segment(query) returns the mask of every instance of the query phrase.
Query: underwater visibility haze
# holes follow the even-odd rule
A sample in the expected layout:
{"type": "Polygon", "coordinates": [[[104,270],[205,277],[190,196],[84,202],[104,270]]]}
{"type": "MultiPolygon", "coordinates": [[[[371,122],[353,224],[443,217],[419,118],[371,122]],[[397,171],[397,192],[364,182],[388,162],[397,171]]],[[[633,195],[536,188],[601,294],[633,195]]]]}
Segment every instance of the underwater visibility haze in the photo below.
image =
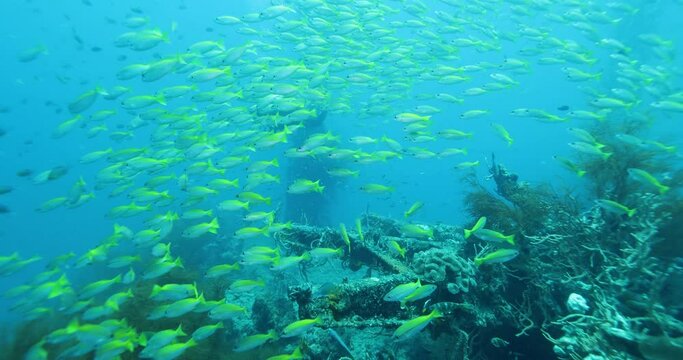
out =
{"type": "Polygon", "coordinates": [[[481,0],[4,0],[0,5],[0,289],[0,359],[454,359],[683,360],[683,34],[683,1],[481,0]]]}

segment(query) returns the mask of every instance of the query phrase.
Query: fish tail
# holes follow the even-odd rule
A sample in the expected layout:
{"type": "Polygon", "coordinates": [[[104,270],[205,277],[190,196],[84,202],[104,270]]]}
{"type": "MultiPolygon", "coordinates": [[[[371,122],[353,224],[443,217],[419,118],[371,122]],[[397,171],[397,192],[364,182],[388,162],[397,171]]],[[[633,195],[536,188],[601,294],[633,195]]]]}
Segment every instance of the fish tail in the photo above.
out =
{"type": "Polygon", "coordinates": [[[182,330],[182,324],[179,324],[178,329],[177,327],[176,332],[177,336],[184,336],[188,335],[182,330]]]}
{"type": "Polygon", "coordinates": [[[213,234],[216,234],[219,228],[219,224],[217,218],[215,218],[209,223],[210,227],[208,231],[209,232],[213,234]]]}
{"type": "Polygon", "coordinates": [[[67,326],[66,328],[66,332],[69,334],[75,333],[79,329],[80,325],[79,326],[78,318],[74,318],[67,326]]]}
{"type": "Polygon", "coordinates": [[[109,308],[115,311],[119,311],[119,304],[112,300],[107,300],[104,305],[104,306],[109,308]]]}
{"type": "Polygon", "coordinates": [[[138,344],[144,347],[148,346],[147,345],[147,338],[145,334],[143,333],[141,334],[140,334],[137,340],[138,344]]]}
{"type": "Polygon", "coordinates": [[[440,310],[435,308],[430,314],[430,317],[433,318],[438,318],[443,317],[443,315],[440,310]]]}
{"type": "Polygon", "coordinates": [[[511,235],[505,237],[506,241],[512,245],[515,245],[514,235],[515,234],[511,235]]]}
{"type": "Polygon", "coordinates": [[[153,285],[152,293],[151,291],[150,297],[154,297],[161,291],[161,287],[160,286],[155,284],[156,285],[153,285]]]}
{"type": "Polygon", "coordinates": [[[163,94],[161,94],[155,97],[155,101],[161,105],[167,106],[166,100],[163,94]]]}

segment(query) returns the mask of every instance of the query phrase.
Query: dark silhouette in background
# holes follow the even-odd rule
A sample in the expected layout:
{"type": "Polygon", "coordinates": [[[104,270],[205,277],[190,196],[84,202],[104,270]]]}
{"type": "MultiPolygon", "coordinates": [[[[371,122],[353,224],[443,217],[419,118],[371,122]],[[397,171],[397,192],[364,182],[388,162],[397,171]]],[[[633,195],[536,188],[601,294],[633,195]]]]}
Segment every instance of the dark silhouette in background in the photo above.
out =
{"type": "MultiPolygon", "coordinates": [[[[315,181],[320,180],[321,185],[325,186],[323,193],[294,194],[286,193],[284,207],[284,219],[319,226],[329,225],[329,207],[333,203],[334,195],[333,179],[326,173],[330,166],[327,154],[314,158],[310,157],[300,158],[288,158],[285,166],[284,183],[286,188],[297,179],[304,178],[315,181]]],[[[289,138],[289,143],[296,147],[301,146],[310,135],[318,133],[326,133],[327,129],[324,122],[327,115],[327,111],[319,111],[319,115],[305,123],[305,127],[298,131],[289,138]]]]}

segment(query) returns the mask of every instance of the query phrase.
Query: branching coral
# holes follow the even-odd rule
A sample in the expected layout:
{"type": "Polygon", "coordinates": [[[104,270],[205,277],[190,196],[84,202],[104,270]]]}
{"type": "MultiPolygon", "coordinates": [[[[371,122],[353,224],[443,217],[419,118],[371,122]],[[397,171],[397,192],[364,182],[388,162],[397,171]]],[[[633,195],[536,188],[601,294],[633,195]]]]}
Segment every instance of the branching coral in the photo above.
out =
{"type": "Polygon", "coordinates": [[[582,359],[588,356],[622,359],[632,359],[633,348],[652,335],[681,336],[683,328],[671,325],[681,321],[675,318],[676,309],[662,307],[660,303],[666,295],[662,292],[668,277],[681,272],[681,268],[650,256],[652,248],[659,240],[658,229],[670,219],[666,212],[661,211],[662,199],[652,194],[631,194],[630,202],[637,204],[638,214],[627,220],[614,221],[613,214],[597,212],[595,208],[582,218],[584,233],[574,233],[574,238],[568,241],[534,240],[538,246],[543,247],[549,244],[565,250],[573,249],[575,256],[568,255],[565,267],[568,273],[561,282],[564,289],[581,289],[590,294],[591,312],[587,314],[573,313],[543,325],[544,334],[555,346],[555,353],[562,358],[582,359]],[[555,340],[549,332],[559,330],[564,334],[555,340]],[[578,260],[577,255],[588,259],[588,265],[578,260]],[[588,239],[601,239],[591,243],[588,239]],[[580,246],[570,245],[577,242],[580,246]]]}
{"type": "MultiPolygon", "coordinates": [[[[520,183],[514,175],[495,163],[490,167],[491,177],[496,183],[495,195],[473,180],[474,190],[467,198],[466,206],[473,217],[488,216],[487,226],[520,234],[522,255],[511,267],[513,272],[487,270],[479,279],[489,291],[494,284],[511,285],[510,279],[520,279],[519,287],[498,288],[488,304],[473,304],[479,309],[486,306],[496,306],[498,315],[513,322],[518,330],[517,336],[528,335],[533,328],[540,327],[545,337],[555,345],[555,352],[561,358],[630,359],[638,355],[638,349],[645,339],[662,337],[674,339],[683,335],[683,330],[675,324],[683,324],[680,304],[666,299],[680,292],[665,290],[673,288],[672,279],[683,279],[683,270],[670,258],[653,256],[654,248],[671,248],[672,234],[680,234],[680,226],[670,226],[673,217],[683,212],[660,195],[637,192],[625,175],[625,168],[642,165],[643,158],[615,156],[619,159],[593,172],[620,174],[619,182],[611,180],[597,192],[606,198],[618,200],[637,210],[634,216],[628,217],[608,212],[595,205],[583,214],[579,213],[577,204],[571,196],[559,197],[549,190],[520,183]],[[567,308],[564,301],[573,292],[581,293],[591,304],[585,315],[567,308]]],[[[440,264],[441,268],[433,269],[427,266],[420,270],[437,279],[444,278],[447,266],[440,264]]]]}
{"type": "Polygon", "coordinates": [[[516,233],[521,232],[532,235],[545,230],[548,225],[552,226],[553,221],[558,222],[565,216],[577,215],[577,206],[571,197],[557,195],[548,186],[533,186],[527,183],[519,182],[517,176],[508,171],[502,166],[494,162],[489,168],[490,178],[495,181],[496,193],[492,193],[479,183],[476,178],[467,178],[474,189],[465,196],[465,204],[467,212],[475,218],[487,216],[487,227],[508,233],[516,233]]]}

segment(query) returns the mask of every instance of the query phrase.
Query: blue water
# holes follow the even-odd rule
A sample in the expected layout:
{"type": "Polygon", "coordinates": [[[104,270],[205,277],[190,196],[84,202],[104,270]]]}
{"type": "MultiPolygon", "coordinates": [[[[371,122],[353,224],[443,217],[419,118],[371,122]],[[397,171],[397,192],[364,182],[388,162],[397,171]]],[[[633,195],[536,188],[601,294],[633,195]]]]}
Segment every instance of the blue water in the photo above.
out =
{"type": "MultiPolygon", "coordinates": [[[[87,152],[109,148],[148,147],[154,124],[135,130],[133,139],[118,143],[108,138],[106,132],[90,140],[83,129],[75,129],[59,140],[51,137],[56,126],[72,117],[65,106],[82,93],[97,86],[107,89],[123,84],[134,90],[115,101],[99,100],[85,115],[101,109],[118,109],[114,123],[125,124],[131,117],[118,104],[127,95],[153,94],[165,86],[186,84],[185,74],[171,75],[150,84],[136,79],[119,81],[114,74],[124,66],[185,52],[195,41],[222,40],[226,48],[240,45],[249,40],[277,42],[274,38],[235,34],[235,27],[216,24],[213,18],[222,15],[240,16],[270,7],[269,0],[200,1],[32,1],[4,0],[0,6],[0,69],[0,128],[6,132],[0,139],[0,183],[13,189],[0,197],[8,212],[0,214],[0,255],[18,252],[26,258],[37,254],[47,260],[72,251],[79,256],[111,234],[115,221],[140,231],[143,218],[112,220],[104,216],[112,207],[129,203],[127,196],[109,197],[110,189],[94,190],[96,174],[106,163],[80,164],[78,159],[87,152]],[[146,28],[158,28],[169,33],[170,41],[145,52],[114,47],[114,38],[129,30],[122,23],[135,9],[150,20],[146,28]],[[34,210],[46,200],[66,194],[79,177],[85,179],[89,191],[95,191],[95,199],[78,208],[39,213],[34,210]],[[69,172],[60,179],[35,186],[30,178],[54,166],[66,166],[69,172]],[[17,61],[17,53],[41,44],[48,50],[29,63],[17,61]],[[21,169],[32,169],[33,175],[21,178],[15,174],[21,169]]],[[[414,220],[426,224],[444,223],[461,227],[472,221],[462,204],[468,185],[461,180],[469,171],[453,169],[457,163],[478,160],[482,164],[473,170],[479,182],[492,191],[495,187],[487,168],[492,154],[523,181],[534,185],[549,184],[560,193],[569,190],[585,210],[594,204],[589,181],[562,168],[552,156],[573,157],[577,152],[566,144],[577,140],[567,131],[568,127],[590,128],[594,122],[579,119],[563,123],[544,123],[531,118],[510,116],[510,111],[519,108],[532,108],[567,117],[559,107],[566,106],[571,110],[596,110],[587,104],[594,98],[578,88],[591,87],[604,93],[619,85],[610,50],[600,46],[570,26],[549,21],[543,12],[531,17],[513,17],[504,2],[494,1],[485,15],[473,16],[499,34],[514,33],[522,26],[542,29],[555,37],[574,41],[589,50],[598,63],[591,66],[574,64],[536,65],[537,58],[519,52],[534,46],[531,40],[501,41],[501,50],[479,52],[472,48],[462,48],[456,60],[442,64],[454,67],[488,62],[500,65],[507,57],[529,61],[529,70],[521,73],[498,68],[465,74],[472,79],[457,85],[443,85],[406,78],[413,86],[403,101],[392,103],[392,111],[380,116],[360,117],[355,112],[328,114],[325,123],[326,129],[341,137],[340,148],[360,148],[347,139],[358,134],[378,138],[384,134],[401,142],[404,147],[419,146],[435,151],[453,147],[467,147],[468,154],[439,159],[416,159],[404,153],[403,159],[347,167],[361,170],[360,178],[330,179],[318,201],[325,206],[324,223],[314,224],[335,229],[343,222],[351,229],[354,220],[367,212],[401,220],[404,211],[417,200],[426,203],[414,220]],[[431,131],[453,128],[474,132],[474,139],[411,143],[404,139],[403,124],[392,120],[395,113],[411,112],[416,105],[431,105],[440,108],[431,131]],[[463,96],[461,91],[494,81],[488,75],[495,72],[505,73],[520,83],[512,88],[479,96],[463,96]],[[564,65],[603,75],[600,81],[571,82],[561,70],[564,65]],[[464,104],[450,104],[433,99],[417,100],[418,94],[446,92],[465,99],[464,104]],[[381,195],[363,193],[358,188],[370,182],[396,187],[394,193],[381,195]],[[510,147],[491,129],[490,122],[503,124],[515,141],[510,147]],[[491,112],[480,119],[459,119],[461,112],[481,108],[491,112]]],[[[595,24],[598,39],[615,38],[633,48],[631,56],[646,64],[659,65],[670,75],[671,93],[682,90],[680,57],[665,63],[652,55],[651,47],[637,40],[637,34],[656,33],[674,43],[674,52],[680,55],[683,34],[680,30],[681,1],[633,1],[623,2],[641,10],[633,15],[610,9],[604,10],[614,18],[623,18],[614,24],[595,24]]],[[[642,113],[653,118],[652,127],[637,135],[682,148],[681,112],[663,112],[646,105],[658,99],[641,93],[642,113]]],[[[281,159],[281,167],[269,171],[282,177],[284,183],[259,187],[256,191],[273,197],[274,206],[286,204],[286,170],[291,161],[281,155],[287,149],[301,144],[290,143],[252,154],[252,160],[281,159]]],[[[7,289],[25,282],[41,270],[45,260],[17,274],[0,279],[0,289],[7,289]]],[[[231,233],[244,225],[237,215],[220,216],[222,236],[229,242],[231,233]]],[[[20,322],[20,316],[7,310],[12,302],[0,298],[0,316],[4,325],[20,322]]],[[[352,106],[360,107],[372,94],[374,90],[358,87],[350,93],[352,106]]],[[[72,277],[88,282],[107,277],[86,270],[77,270],[72,277]]],[[[452,7],[438,0],[422,1],[432,11],[452,11],[452,7]]],[[[271,52],[264,56],[297,56],[292,43],[283,43],[284,53],[271,52]]],[[[398,29],[395,37],[423,41],[409,28],[398,29]]],[[[245,172],[239,168],[228,171],[227,178],[240,177],[241,184],[246,183],[245,172]]],[[[270,31],[277,19],[254,24],[255,29],[270,31]]],[[[391,21],[404,21],[416,17],[403,13],[391,16],[391,21]]],[[[556,16],[571,8],[558,3],[551,7],[556,16]]],[[[381,144],[360,146],[366,151],[387,149],[381,144]]],[[[173,107],[191,104],[186,98],[172,100],[173,107]]],[[[385,6],[400,8],[401,1],[378,1],[385,6]]],[[[169,191],[182,202],[182,194],[174,185],[169,191]]],[[[180,174],[189,161],[168,171],[180,174]]],[[[238,191],[230,190],[217,201],[233,197],[238,191]]],[[[481,33],[457,34],[486,39],[481,33]]],[[[175,204],[158,211],[180,210],[175,204]]],[[[211,83],[200,84],[201,89],[211,89],[211,83]]]]}

